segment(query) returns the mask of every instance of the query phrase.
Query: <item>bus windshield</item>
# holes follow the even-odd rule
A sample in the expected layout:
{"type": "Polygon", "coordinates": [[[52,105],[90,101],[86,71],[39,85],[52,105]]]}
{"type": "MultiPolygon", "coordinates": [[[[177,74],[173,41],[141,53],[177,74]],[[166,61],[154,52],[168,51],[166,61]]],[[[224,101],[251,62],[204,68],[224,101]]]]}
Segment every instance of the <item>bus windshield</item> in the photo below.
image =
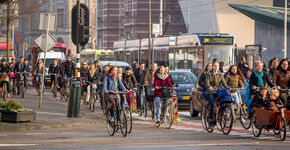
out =
{"type": "MultiPolygon", "coordinates": [[[[6,50],[0,50],[0,56],[6,56],[6,50]]],[[[14,51],[12,50],[10,50],[10,56],[14,56],[14,51]]]]}
{"type": "MultiPolygon", "coordinates": [[[[54,63],[52,62],[56,59],[46,59],[45,66],[47,68],[49,68],[50,65],[54,63]]],[[[42,58],[41,60],[44,62],[44,60],[42,58]]]]}
{"type": "Polygon", "coordinates": [[[208,57],[208,62],[213,60],[215,57],[219,62],[223,61],[225,65],[225,68],[230,68],[228,67],[234,63],[233,60],[233,46],[231,45],[223,45],[221,46],[215,46],[211,48],[208,49],[208,54],[207,59],[208,57]]]}
{"type": "Polygon", "coordinates": [[[66,48],[64,47],[54,47],[50,50],[52,50],[56,52],[64,52],[62,53],[66,54],[66,48]]]}
{"type": "Polygon", "coordinates": [[[101,54],[99,55],[98,56],[98,61],[113,61],[114,59],[114,55],[105,55],[101,54]]]}

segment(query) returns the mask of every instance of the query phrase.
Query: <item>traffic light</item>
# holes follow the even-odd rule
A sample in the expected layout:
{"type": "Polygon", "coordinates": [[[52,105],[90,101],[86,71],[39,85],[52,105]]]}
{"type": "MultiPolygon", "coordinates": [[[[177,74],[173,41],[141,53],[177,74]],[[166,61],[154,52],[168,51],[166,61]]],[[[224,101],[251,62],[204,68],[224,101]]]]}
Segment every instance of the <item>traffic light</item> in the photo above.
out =
{"type": "Polygon", "coordinates": [[[84,4],[80,4],[80,8],[78,12],[79,12],[80,16],[80,18],[78,21],[77,16],[77,5],[73,7],[72,12],[72,40],[75,45],[79,44],[78,43],[82,46],[84,46],[88,43],[89,39],[90,28],[89,25],[89,11],[88,7],[84,4]],[[77,36],[76,32],[78,26],[78,34],[77,36]]]}

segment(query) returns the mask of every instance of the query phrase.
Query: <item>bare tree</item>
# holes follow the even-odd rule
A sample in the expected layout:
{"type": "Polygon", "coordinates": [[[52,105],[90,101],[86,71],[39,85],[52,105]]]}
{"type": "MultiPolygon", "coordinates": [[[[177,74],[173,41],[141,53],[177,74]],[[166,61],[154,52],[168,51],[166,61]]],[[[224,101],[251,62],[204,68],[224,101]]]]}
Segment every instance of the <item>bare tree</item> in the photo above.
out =
{"type": "Polygon", "coordinates": [[[38,0],[7,0],[7,2],[3,4],[0,5],[4,13],[3,13],[1,17],[3,17],[6,19],[7,29],[7,37],[6,41],[7,47],[7,57],[6,55],[7,61],[10,61],[9,57],[10,53],[10,24],[11,24],[21,16],[23,16],[23,19],[28,21],[32,14],[39,12],[40,1],[38,0]]]}

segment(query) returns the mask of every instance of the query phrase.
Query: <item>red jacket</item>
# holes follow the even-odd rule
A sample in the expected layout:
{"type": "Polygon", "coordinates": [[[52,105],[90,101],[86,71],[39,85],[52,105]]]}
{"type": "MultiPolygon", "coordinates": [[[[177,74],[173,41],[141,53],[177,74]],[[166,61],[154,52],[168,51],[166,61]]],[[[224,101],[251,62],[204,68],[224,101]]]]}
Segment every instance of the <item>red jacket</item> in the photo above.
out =
{"type": "Polygon", "coordinates": [[[154,93],[154,97],[160,97],[162,96],[162,92],[161,89],[158,89],[157,91],[156,86],[161,87],[169,87],[167,86],[173,87],[173,86],[170,81],[169,77],[167,76],[164,80],[159,78],[156,74],[154,77],[154,86],[155,90],[154,93]]]}

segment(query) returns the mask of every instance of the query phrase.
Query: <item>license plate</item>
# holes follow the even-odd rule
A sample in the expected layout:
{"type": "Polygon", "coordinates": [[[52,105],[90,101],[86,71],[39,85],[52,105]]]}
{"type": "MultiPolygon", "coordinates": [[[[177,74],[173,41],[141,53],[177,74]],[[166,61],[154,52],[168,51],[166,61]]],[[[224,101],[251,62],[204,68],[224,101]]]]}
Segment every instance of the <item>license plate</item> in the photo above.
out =
{"type": "Polygon", "coordinates": [[[190,96],[183,96],[183,98],[181,99],[185,100],[189,100],[190,98],[190,96]]]}
{"type": "Polygon", "coordinates": [[[51,82],[51,80],[47,80],[47,82],[51,82]]]}

